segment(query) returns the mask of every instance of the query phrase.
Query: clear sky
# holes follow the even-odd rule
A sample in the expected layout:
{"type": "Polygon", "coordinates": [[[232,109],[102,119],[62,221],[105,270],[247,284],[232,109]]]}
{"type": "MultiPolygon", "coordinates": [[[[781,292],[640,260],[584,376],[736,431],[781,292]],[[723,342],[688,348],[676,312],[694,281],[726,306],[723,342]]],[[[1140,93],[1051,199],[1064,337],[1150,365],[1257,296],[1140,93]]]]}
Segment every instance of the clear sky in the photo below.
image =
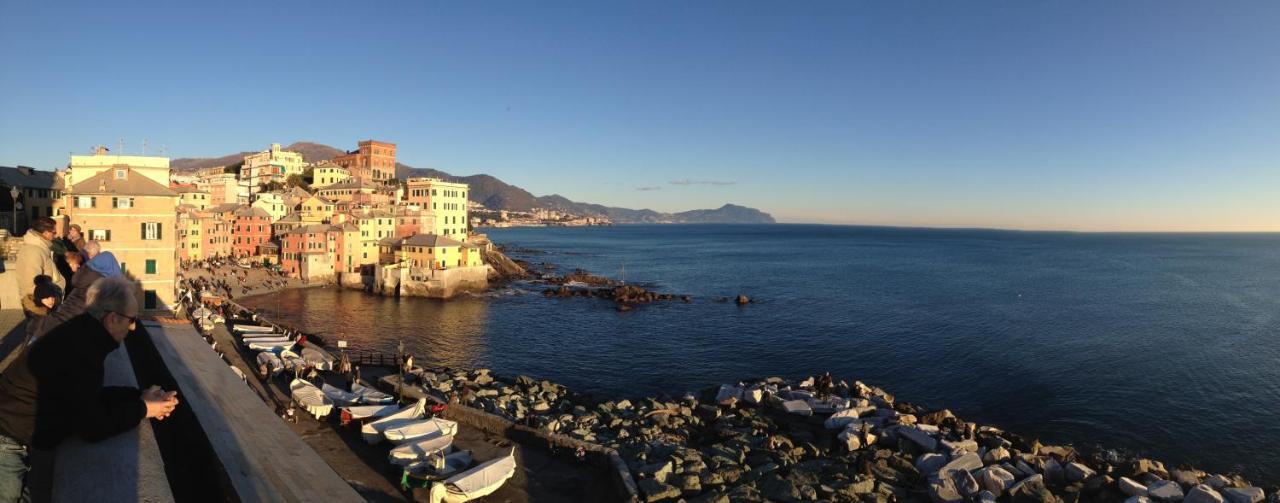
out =
{"type": "Polygon", "coordinates": [[[173,157],[215,156],[304,139],[352,149],[359,138],[396,142],[401,162],[461,174],[488,173],[540,195],[558,193],[575,200],[666,211],[714,207],[729,202],[765,209],[783,221],[872,224],[1092,230],[1280,230],[1280,1],[841,2],[420,2],[42,2],[3,0],[0,6],[0,165],[65,166],[68,154],[125,139],[126,153],[140,152],[143,137],[173,157]]]}

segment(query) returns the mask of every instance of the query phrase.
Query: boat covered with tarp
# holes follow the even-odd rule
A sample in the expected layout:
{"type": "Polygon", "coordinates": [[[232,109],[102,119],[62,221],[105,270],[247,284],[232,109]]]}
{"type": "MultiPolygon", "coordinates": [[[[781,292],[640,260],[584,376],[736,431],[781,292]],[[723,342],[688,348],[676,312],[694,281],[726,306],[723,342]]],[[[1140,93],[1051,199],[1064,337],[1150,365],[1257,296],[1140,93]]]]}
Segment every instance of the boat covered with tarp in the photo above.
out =
{"type": "Polygon", "coordinates": [[[333,403],[320,389],[310,382],[300,379],[294,379],[290,385],[291,395],[293,399],[303,407],[311,414],[318,419],[325,417],[332,411],[333,403]]]}
{"type": "Polygon", "coordinates": [[[503,457],[487,461],[438,483],[433,484],[429,492],[429,502],[434,503],[461,503],[477,499],[492,494],[514,475],[516,467],[516,463],[513,446],[511,453],[503,457]]]}
{"type": "Polygon", "coordinates": [[[362,437],[368,444],[376,444],[382,440],[382,434],[385,430],[401,426],[418,420],[425,416],[426,398],[421,398],[417,402],[383,418],[366,424],[362,426],[362,437]]]}

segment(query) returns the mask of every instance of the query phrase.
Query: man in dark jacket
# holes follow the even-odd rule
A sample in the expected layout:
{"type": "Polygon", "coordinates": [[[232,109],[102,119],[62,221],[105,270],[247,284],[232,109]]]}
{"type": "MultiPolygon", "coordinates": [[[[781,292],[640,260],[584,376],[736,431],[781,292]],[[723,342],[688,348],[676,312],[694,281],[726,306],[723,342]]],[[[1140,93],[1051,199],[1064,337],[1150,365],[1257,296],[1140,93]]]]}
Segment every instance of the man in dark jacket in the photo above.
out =
{"type": "Polygon", "coordinates": [[[37,340],[0,375],[0,501],[17,501],[28,497],[25,481],[28,449],[51,450],[69,436],[76,435],[90,441],[102,440],[132,428],[145,418],[164,419],[177,404],[176,393],[163,391],[154,386],[145,391],[130,387],[103,387],[104,361],[108,354],[117,349],[136,323],[138,304],[134,285],[122,275],[98,280],[88,288],[88,311],[62,324],[37,340]]]}

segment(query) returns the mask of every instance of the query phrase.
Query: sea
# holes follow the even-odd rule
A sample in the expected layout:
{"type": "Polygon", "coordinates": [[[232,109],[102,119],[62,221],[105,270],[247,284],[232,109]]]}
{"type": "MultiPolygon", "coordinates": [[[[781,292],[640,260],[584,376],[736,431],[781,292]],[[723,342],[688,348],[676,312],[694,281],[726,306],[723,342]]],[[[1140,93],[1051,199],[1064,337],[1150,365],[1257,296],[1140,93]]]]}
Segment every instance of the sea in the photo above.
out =
{"type": "Polygon", "coordinates": [[[792,378],[829,371],[837,378],[880,386],[902,400],[932,408],[948,408],[961,417],[1053,443],[1103,447],[1216,472],[1239,472],[1262,484],[1280,484],[1280,375],[1280,234],[1123,234],[798,225],[621,225],[610,227],[484,229],[492,240],[513,250],[510,255],[566,273],[578,268],[661,292],[691,295],[691,302],[661,302],[621,313],[605,299],[543,297],[541,285],[518,281],[485,294],[446,301],[383,297],[333,288],[296,290],[249,299],[245,302],[298,327],[358,346],[394,352],[400,343],[421,362],[545,378],[602,398],[671,395],[750,378],[775,375],[792,378]],[[744,307],[722,300],[741,294],[754,300],[744,307]]]}

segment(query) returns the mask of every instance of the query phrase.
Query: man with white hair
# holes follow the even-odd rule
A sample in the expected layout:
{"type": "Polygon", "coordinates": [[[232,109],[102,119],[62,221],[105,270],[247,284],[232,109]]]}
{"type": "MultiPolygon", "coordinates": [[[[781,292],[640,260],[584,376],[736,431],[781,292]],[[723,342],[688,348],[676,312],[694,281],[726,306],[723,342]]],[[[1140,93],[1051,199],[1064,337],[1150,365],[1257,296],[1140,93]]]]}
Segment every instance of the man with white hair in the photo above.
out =
{"type": "Polygon", "coordinates": [[[51,450],[67,437],[75,435],[92,442],[108,438],[137,426],[145,418],[165,419],[178,403],[175,392],[165,392],[155,385],[145,391],[130,387],[103,387],[104,361],[108,354],[116,350],[135,326],[139,309],[136,286],[122,275],[98,279],[87,290],[87,311],[68,320],[38,339],[0,375],[0,502],[27,500],[29,496],[26,481],[29,449],[51,450]]]}

